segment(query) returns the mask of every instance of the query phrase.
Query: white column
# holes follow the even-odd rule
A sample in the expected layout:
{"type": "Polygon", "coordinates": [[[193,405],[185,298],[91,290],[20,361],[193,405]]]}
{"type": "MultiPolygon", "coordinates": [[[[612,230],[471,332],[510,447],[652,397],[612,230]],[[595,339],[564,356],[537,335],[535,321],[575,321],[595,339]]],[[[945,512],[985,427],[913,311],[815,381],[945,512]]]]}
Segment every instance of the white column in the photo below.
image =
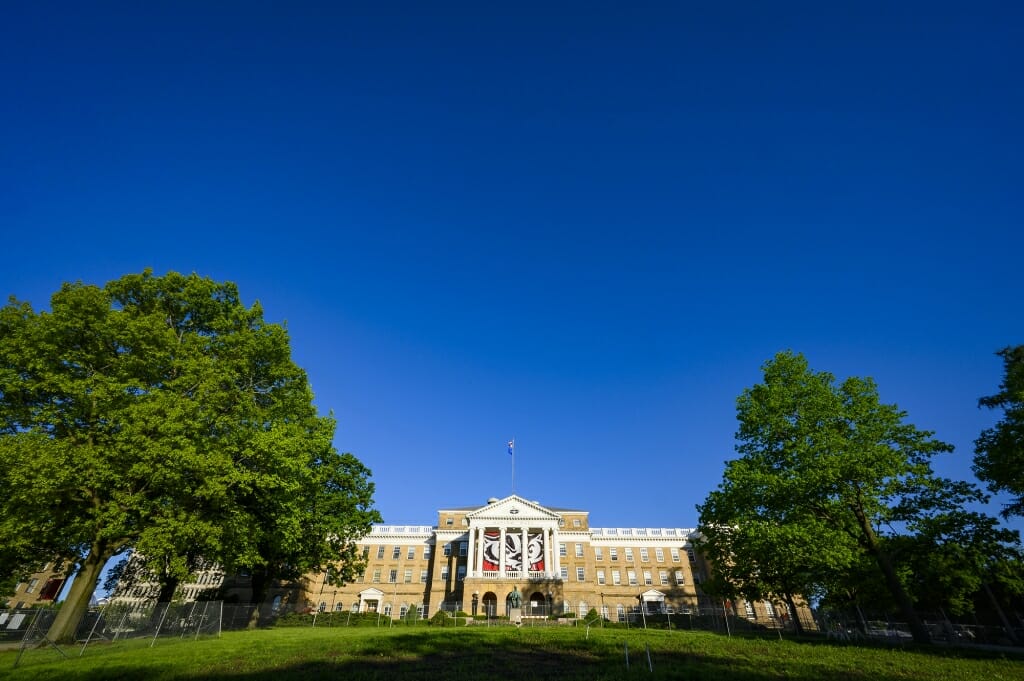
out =
{"type": "Polygon", "coordinates": [[[521,562],[521,569],[523,576],[527,576],[529,568],[528,547],[528,528],[524,526],[522,529],[522,539],[521,562]]]}
{"type": "Polygon", "coordinates": [[[559,534],[557,527],[553,531],[553,542],[552,549],[554,560],[553,559],[555,574],[556,578],[560,578],[561,573],[560,566],[559,534]]]}
{"type": "Polygon", "coordinates": [[[553,527],[549,527],[544,536],[544,565],[548,571],[548,577],[555,577],[555,552],[550,549],[554,545],[555,535],[555,531],[553,527]]]}
{"type": "Polygon", "coordinates": [[[478,575],[482,574],[483,551],[486,540],[486,528],[479,528],[480,536],[480,540],[477,545],[476,568],[478,575]]]}
{"type": "Polygon", "coordinates": [[[467,576],[475,576],[473,567],[474,563],[474,551],[476,542],[475,541],[476,528],[470,525],[468,533],[468,549],[466,558],[467,576]]]}
{"type": "Polygon", "coordinates": [[[499,577],[503,577],[506,570],[506,529],[503,525],[500,529],[499,538],[500,545],[499,550],[500,559],[499,564],[499,577]]]}

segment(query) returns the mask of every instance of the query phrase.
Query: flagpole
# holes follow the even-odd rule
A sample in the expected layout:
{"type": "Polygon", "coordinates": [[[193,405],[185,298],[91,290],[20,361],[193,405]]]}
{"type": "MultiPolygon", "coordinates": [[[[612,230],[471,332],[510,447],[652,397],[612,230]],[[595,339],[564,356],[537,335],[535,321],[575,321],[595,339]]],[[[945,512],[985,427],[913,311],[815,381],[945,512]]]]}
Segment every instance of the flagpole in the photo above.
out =
{"type": "Polygon", "coordinates": [[[515,453],[514,455],[515,447],[515,440],[513,437],[508,443],[508,447],[509,453],[511,457],[511,470],[512,494],[515,494],[515,453]]]}

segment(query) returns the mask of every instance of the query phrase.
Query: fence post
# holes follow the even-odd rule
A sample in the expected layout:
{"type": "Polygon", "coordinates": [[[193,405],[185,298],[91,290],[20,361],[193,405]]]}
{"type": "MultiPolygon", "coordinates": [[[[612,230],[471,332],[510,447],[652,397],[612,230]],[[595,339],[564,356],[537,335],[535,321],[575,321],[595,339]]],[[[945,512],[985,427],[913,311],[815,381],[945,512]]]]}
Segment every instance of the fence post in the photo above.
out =
{"type": "Polygon", "coordinates": [[[165,619],[170,608],[170,603],[165,604],[164,612],[156,628],[153,639],[151,643],[150,647],[154,647],[153,646],[165,619]]]}

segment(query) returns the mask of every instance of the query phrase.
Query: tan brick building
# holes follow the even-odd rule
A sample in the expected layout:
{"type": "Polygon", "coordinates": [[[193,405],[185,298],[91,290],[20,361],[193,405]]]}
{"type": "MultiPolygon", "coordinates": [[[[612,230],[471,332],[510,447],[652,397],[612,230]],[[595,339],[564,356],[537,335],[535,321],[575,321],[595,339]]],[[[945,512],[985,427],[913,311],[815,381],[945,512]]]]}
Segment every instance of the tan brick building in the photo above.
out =
{"type": "MultiPolygon", "coordinates": [[[[513,495],[502,499],[493,498],[481,506],[441,508],[434,526],[377,525],[359,543],[367,560],[366,572],[353,583],[340,588],[324,583],[323,575],[310,577],[302,598],[310,607],[324,611],[378,612],[384,616],[401,617],[414,608],[427,618],[440,609],[501,616],[507,614],[509,598],[514,589],[520,592],[525,616],[572,612],[583,617],[592,607],[611,621],[622,620],[642,604],[647,613],[669,612],[685,613],[716,605],[700,590],[708,568],[690,544],[696,530],[685,528],[592,528],[586,511],[551,507],[513,495]]],[[[739,604],[735,605],[736,614],[754,619],[770,619],[780,606],[763,603],[739,604]]]]}
{"type": "Polygon", "coordinates": [[[14,593],[9,595],[5,602],[4,607],[14,609],[30,608],[39,605],[51,605],[59,596],[67,581],[67,575],[68,565],[59,561],[49,561],[39,566],[38,570],[16,584],[14,593]]]}

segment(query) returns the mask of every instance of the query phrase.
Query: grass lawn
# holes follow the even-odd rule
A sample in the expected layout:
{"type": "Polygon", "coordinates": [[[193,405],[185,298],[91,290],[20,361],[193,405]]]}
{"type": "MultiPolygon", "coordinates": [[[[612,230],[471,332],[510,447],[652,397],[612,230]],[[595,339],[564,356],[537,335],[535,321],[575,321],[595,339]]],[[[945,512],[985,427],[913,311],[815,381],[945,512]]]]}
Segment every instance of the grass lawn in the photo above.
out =
{"type": "Polygon", "coordinates": [[[220,639],[158,640],[153,648],[143,640],[92,645],[78,658],[81,647],[65,648],[67,660],[48,647],[27,651],[17,669],[12,669],[18,651],[0,652],[0,679],[20,680],[183,679],[254,681],[289,681],[301,679],[428,679],[435,680],[456,679],[558,679],[562,681],[634,678],[751,681],[774,679],[889,681],[898,679],[1024,681],[1024,656],[952,648],[889,648],[810,640],[728,637],[714,633],[591,629],[588,639],[585,628],[443,628],[428,627],[354,628],[289,628],[224,633],[220,639]],[[647,647],[653,664],[653,674],[648,670],[647,647]],[[625,649],[628,644],[630,667],[626,668],[625,649]]]}

